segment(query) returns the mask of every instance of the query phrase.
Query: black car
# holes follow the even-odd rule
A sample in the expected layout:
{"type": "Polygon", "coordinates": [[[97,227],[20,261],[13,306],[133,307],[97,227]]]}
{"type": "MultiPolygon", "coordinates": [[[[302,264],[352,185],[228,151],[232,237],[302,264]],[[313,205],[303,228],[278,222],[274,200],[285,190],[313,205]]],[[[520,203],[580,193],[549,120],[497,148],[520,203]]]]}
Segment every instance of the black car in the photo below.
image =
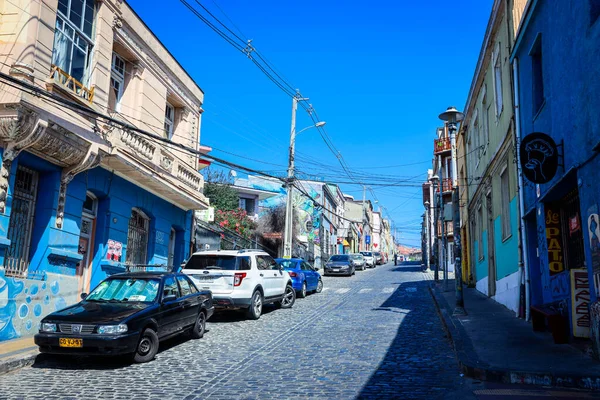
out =
{"type": "Polygon", "coordinates": [[[355,274],[356,269],[355,265],[348,254],[342,254],[340,255],[334,255],[330,257],[324,268],[324,275],[345,275],[350,276],[355,274]]]}
{"type": "Polygon", "coordinates": [[[82,294],[82,301],[74,305],[53,313],[42,319],[39,333],[35,335],[35,342],[42,353],[92,355],[120,355],[131,354],[135,362],[146,362],[152,360],[158,351],[159,341],[185,332],[194,338],[200,338],[204,335],[206,321],[212,316],[214,309],[211,291],[199,291],[189,277],[183,273],[163,272],[134,272],[113,275],[103,281],[88,295],[82,294]]]}

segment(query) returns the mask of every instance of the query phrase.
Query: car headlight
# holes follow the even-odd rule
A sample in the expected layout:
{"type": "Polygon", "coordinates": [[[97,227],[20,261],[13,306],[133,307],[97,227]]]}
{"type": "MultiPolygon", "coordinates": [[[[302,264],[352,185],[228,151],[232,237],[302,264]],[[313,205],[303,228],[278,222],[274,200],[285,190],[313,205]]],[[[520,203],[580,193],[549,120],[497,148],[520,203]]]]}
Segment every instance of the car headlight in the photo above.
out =
{"type": "Polygon", "coordinates": [[[40,330],[43,332],[56,332],[57,330],[57,325],[54,323],[42,323],[40,327],[40,330]]]}
{"type": "Polygon", "coordinates": [[[119,334],[124,333],[128,331],[128,327],[124,324],[119,324],[121,325],[109,325],[99,326],[98,329],[98,334],[119,334]]]}

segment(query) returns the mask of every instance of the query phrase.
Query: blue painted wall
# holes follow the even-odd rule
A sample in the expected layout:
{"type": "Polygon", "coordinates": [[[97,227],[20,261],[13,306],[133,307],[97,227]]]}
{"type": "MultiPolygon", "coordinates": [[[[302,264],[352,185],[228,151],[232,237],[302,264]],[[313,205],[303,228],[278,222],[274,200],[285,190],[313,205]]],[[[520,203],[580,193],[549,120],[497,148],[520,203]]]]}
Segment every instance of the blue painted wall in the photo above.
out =
{"type": "MultiPolygon", "coordinates": [[[[567,1],[537,1],[532,4],[512,57],[518,59],[519,74],[518,79],[519,86],[520,116],[519,121],[522,137],[534,132],[543,132],[551,136],[558,143],[564,142],[564,166],[549,183],[539,185],[540,199],[549,194],[548,201],[556,200],[575,187],[579,190],[581,224],[583,232],[585,257],[590,279],[592,302],[597,297],[593,282],[591,241],[588,223],[590,215],[597,214],[600,202],[600,187],[597,183],[599,179],[600,162],[598,152],[592,149],[600,140],[600,78],[600,23],[590,8],[590,1],[586,0],[567,1]],[[537,38],[541,38],[543,81],[545,102],[541,109],[533,110],[533,67],[530,52],[537,38]],[[569,169],[572,174],[559,184],[569,169]]],[[[532,228],[533,221],[529,219],[527,240],[528,244],[532,293],[532,304],[569,298],[569,278],[566,272],[553,276],[549,276],[544,216],[544,204],[539,201],[535,185],[528,183],[524,189],[526,210],[534,210],[536,230],[532,228]]]]}
{"type": "Polygon", "coordinates": [[[509,207],[511,226],[511,234],[507,239],[503,241],[502,234],[502,218],[498,217],[494,222],[494,226],[495,238],[494,237],[496,260],[496,280],[499,280],[518,271],[518,228],[517,195],[510,202],[509,207]]]}

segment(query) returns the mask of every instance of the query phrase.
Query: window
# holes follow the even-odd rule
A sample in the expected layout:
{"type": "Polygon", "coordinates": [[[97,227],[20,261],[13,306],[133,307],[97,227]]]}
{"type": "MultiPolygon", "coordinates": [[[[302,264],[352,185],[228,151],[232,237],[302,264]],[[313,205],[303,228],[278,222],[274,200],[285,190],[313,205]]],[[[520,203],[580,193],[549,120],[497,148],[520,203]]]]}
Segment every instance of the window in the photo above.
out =
{"type": "Polygon", "coordinates": [[[52,63],[83,84],[87,84],[90,67],[93,44],[93,28],[95,16],[95,9],[94,0],[58,0],[58,9],[55,28],[54,45],[52,53],[52,63]]]}
{"type": "Polygon", "coordinates": [[[600,15],[600,0],[589,0],[590,6],[590,25],[594,24],[600,15]]]}
{"type": "Polygon", "coordinates": [[[482,207],[480,204],[477,211],[477,221],[476,219],[477,229],[478,251],[478,257],[479,261],[484,259],[483,249],[483,212],[482,207]]]}
{"type": "Polygon", "coordinates": [[[502,113],[503,107],[502,82],[502,61],[500,51],[500,43],[497,43],[496,48],[493,54],[493,61],[494,69],[493,74],[494,86],[494,90],[496,109],[496,116],[498,116],[502,113]]]}
{"type": "Polygon", "coordinates": [[[472,134],[473,136],[473,148],[474,152],[473,156],[475,159],[476,166],[478,164],[479,158],[480,143],[481,141],[480,137],[479,120],[478,112],[476,110],[475,112],[472,134]]]}
{"type": "Polygon", "coordinates": [[[167,296],[175,295],[176,297],[180,297],[180,295],[178,285],[174,277],[170,276],[165,279],[164,283],[163,292],[163,298],[167,296]]]}
{"type": "Polygon", "coordinates": [[[273,270],[278,270],[280,267],[278,263],[270,256],[258,256],[256,257],[259,267],[258,269],[273,270]]]}
{"type": "Polygon", "coordinates": [[[189,283],[184,276],[177,276],[177,281],[178,281],[181,292],[181,297],[186,296],[192,293],[192,291],[189,283]]]}
{"type": "Polygon", "coordinates": [[[97,209],[97,199],[92,193],[88,192],[86,194],[86,198],[83,205],[83,211],[87,213],[92,215],[96,215],[97,209]]]}
{"type": "Polygon", "coordinates": [[[6,251],[4,263],[5,271],[5,275],[9,276],[25,278],[27,274],[33,226],[35,206],[39,176],[38,172],[18,165],[13,191],[12,206],[7,237],[10,241],[10,245],[6,251]]]}
{"type": "Polygon", "coordinates": [[[185,277],[189,285],[191,293],[194,294],[194,293],[198,293],[198,290],[194,284],[190,279],[189,277],[185,277]]]}
{"type": "Polygon", "coordinates": [[[503,240],[508,238],[511,234],[510,204],[510,195],[509,176],[508,169],[506,166],[500,175],[501,185],[501,197],[502,203],[501,207],[502,213],[502,236],[503,240]]]}
{"type": "Polygon", "coordinates": [[[250,257],[238,257],[238,265],[237,269],[240,270],[251,270],[251,262],[250,257]]]}
{"type": "Polygon", "coordinates": [[[168,139],[171,139],[173,135],[174,127],[175,108],[170,104],[166,103],[164,128],[168,139]]]}
{"type": "Polygon", "coordinates": [[[129,222],[128,235],[126,253],[127,254],[126,263],[131,264],[145,264],[147,261],[147,253],[149,224],[149,219],[143,212],[133,208],[129,222]]]}
{"type": "Polygon", "coordinates": [[[118,112],[120,111],[125,79],[125,61],[117,54],[113,52],[112,60],[111,75],[110,85],[109,102],[109,109],[118,112]]]}
{"type": "Polygon", "coordinates": [[[256,204],[255,199],[244,198],[240,198],[240,208],[244,209],[249,215],[253,215],[256,213],[255,206],[256,204]]]}
{"type": "Polygon", "coordinates": [[[482,145],[486,147],[483,148],[485,149],[489,143],[489,127],[490,129],[489,120],[489,114],[491,106],[492,105],[487,105],[487,107],[485,103],[481,106],[483,106],[482,113],[482,145]]]}
{"type": "Polygon", "coordinates": [[[545,98],[544,95],[543,69],[542,50],[542,42],[541,35],[538,35],[530,52],[532,64],[532,94],[533,114],[536,115],[540,110],[544,103],[545,98]]]}

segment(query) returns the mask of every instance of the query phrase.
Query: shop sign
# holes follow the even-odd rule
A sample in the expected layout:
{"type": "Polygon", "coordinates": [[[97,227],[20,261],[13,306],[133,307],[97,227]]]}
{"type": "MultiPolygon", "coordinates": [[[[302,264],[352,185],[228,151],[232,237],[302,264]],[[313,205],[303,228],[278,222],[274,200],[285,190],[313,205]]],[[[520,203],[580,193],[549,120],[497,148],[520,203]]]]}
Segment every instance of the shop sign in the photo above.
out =
{"type": "Polygon", "coordinates": [[[548,206],[546,208],[546,217],[545,221],[546,229],[546,236],[548,251],[548,263],[551,276],[560,273],[564,271],[564,264],[560,223],[560,217],[558,212],[548,206]]]}
{"type": "Polygon", "coordinates": [[[589,313],[590,297],[590,293],[588,273],[586,269],[574,269],[570,271],[571,273],[571,285],[572,307],[572,318],[573,336],[586,338],[590,337],[590,317],[589,313]]]}
{"type": "Polygon", "coordinates": [[[520,156],[523,175],[531,182],[539,184],[546,183],[553,179],[556,173],[558,166],[558,151],[557,146],[553,139],[546,134],[539,132],[535,132],[529,134],[522,139],[520,147],[520,156]]]}

